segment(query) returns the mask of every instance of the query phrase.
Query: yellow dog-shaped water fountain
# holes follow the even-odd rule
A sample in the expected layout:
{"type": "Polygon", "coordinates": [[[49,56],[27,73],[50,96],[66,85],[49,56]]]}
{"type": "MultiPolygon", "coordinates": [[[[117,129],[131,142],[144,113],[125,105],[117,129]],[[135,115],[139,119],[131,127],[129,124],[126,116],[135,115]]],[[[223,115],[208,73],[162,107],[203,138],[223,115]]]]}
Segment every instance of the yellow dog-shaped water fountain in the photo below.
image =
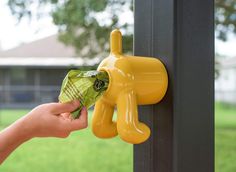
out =
{"type": "Polygon", "coordinates": [[[98,67],[98,71],[106,71],[109,76],[109,84],[108,88],[102,97],[96,102],[92,122],[92,130],[95,135],[100,138],[110,138],[116,136],[117,134],[125,141],[134,144],[138,144],[143,142],[149,138],[150,134],[150,130],[148,126],[138,121],[138,113],[137,106],[140,105],[154,104],[160,101],[164,96],[166,92],[168,84],[168,77],[166,69],[160,60],[153,58],[124,55],[122,53],[122,36],[120,30],[115,30],[111,32],[110,41],[110,47],[111,51],[109,56],[102,61],[98,67]],[[117,109],[117,121],[113,122],[113,115],[115,106],[117,109]]]}

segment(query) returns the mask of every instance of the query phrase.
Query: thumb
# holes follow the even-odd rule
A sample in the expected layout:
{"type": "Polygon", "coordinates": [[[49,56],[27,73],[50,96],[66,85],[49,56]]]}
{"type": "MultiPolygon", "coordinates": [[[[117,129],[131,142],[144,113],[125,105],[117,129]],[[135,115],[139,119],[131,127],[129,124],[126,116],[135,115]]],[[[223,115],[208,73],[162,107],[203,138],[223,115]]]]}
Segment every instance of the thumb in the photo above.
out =
{"type": "Polygon", "coordinates": [[[86,108],[87,107],[83,107],[81,111],[81,114],[79,118],[77,119],[73,119],[75,120],[70,121],[69,127],[71,131],[82,129],[86,128],[88,125],[88,112],[86,108]]]}
{"type": "Polygon", "coordinates": [[[56,115],[59,114],[67,112],[72,112],[78,108],[80,107],[80,102],[79,100],[75,100],[70,102],[64,103],[50,103],[49,106],[49,111],[54,114],[56,115]]]}

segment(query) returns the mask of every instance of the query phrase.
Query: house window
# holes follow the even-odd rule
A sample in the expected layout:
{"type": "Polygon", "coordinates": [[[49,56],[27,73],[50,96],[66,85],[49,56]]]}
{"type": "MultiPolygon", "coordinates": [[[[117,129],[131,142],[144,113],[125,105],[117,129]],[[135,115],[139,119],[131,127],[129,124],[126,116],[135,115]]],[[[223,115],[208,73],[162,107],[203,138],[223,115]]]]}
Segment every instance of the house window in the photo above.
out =
{"type": "Polygon", "coordinates": [[[0,74],[0,104],[3,103],[4,99],[4,88],[3,90],[4,84],[4,69],[1,69],[0,74]]]}
{"type": "Polygon", "coordinates": [[[60,87],[65,76],[68,71],[67,69],[41,69],[40,72],[40,82],[42,86],[58,86],[60,87]]]}
{"type": "Polygon", "coordinates": [[[0,86],[3,86],[4,84],[4,69],[1,69],[0,74],[0,86]]]}
{"type": "Polygon", "coordinates": [[[14,86],[15,85],[25,85],[26,83],[26,78],[27,80],[26,75],[26,69],[24,68],[12,68],[9,73],[10,75],[10,84],[14,86]]]}
{"type": "Polygon", "coordinates": [[[35,75],[35,70],[31,69],[21,68],[12,68],[12,70],[11,68],[9,72],[10,74],[10,84],[13,86],[23,85],[32,86],[34,85],[35,75]]]}
{"type": "Polygon", "coordinates": [[[22,68],[13,68],[9,70],[10,84],[10,85],[8,88],[10,92],[10,102],[13,103],[26,103],[33,102],[34,100],[34,71],[30,69],[22,68]]]}

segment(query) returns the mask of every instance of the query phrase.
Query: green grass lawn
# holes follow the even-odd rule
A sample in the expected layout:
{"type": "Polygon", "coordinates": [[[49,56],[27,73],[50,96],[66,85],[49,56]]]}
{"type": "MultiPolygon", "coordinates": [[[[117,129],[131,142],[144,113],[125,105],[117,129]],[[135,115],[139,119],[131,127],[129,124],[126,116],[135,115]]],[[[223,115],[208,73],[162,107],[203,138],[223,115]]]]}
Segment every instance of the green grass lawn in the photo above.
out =
{"type": "MultiPolygon", "coordinates": [[[[0,168],[1,172],[74,172],[92,172],[96,171],[101,172],[131,172],[133,168],[133,152],[132,145],[126,143],[122,141],[117,137],[113,139],[104,140],[96,138],[91,132],[91,128],[72,133],[67,139],[48,138],[34,139],[24,144],[13,153],[4,163],[0,168]]],[[[1,128],[5,127],[29,111],[25,110],[2,110],[0,113],[0,120],[1,128]]],[[[89,116],[91,117],[91,111],[89,116]]]]}
{"type": "Polygon", "coordinates": [[[220,104],[216,104],[215,113],[215,166],[216,172],[235,172],[236,170],[236,162],[235,164],[236,156],[236,108],[220,104]]]}
{"type": "MultiPolygon", "coordinates": [[[[18,171],[23,172],[77,172],[92,172],[96,171],[101,172],[132,172],[133,160],[132,159],[133,154],[132,145],[123,142],[117,137],[113,139],[103,140],[96,138],[91,132],[91,128],[73,133],[69,138],[65,139],[48,138],[34,139],[26,143],[16,150],[5,162],[0,168],[0,171],[7,172],[14,172],[18,171]]],[[[218,103],[217,102],[215,110],[215,172],[232,172],[236,171],[236,108],[229,107],[218,103]]],[[[28,110],[0,110],[0,129],[5,127],[20,117],[28,112],[28,110]]],[[[91,111],[89,116],[91,117],[91,111]]]]}

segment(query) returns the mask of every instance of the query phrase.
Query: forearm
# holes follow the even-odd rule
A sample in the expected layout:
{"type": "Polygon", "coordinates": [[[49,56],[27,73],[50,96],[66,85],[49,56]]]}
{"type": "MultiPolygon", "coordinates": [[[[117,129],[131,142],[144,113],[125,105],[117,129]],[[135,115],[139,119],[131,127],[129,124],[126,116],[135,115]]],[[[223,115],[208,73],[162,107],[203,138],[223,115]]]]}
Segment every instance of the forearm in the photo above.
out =
{"type": "Polygon", "coordinates": [[[30,139],[26,126],[24,122],[24,118],[22,118],[17,121],[2,131],[0,133],[0,164],[10,155],[12,151],[13,151],[19,146],[26,141],[30,139]]]}
{"type": "Polygon", "coordinates": [[[35,108],[25,116],[14,123],[7,128],[0,132],[0,164],[19,146],[23,143],[30,139],[34,137],[57,137],[64,138],[68,136],[73,131],[82,129],[87,127],[87,109],[85,108],[82,109],[80,119],[71,120],[69,112],[75,111],[80,105],[80,101],[75,101],[68,103],[51,103],[40,105],[35,108]]]}
{"type": "Polygon", "coordinates": [[[3,150],[0,154],[0,166],[8,156],[20,145],[16,144],[13,144],[15,145],[9,146],[4,152],[3,150]]]}

